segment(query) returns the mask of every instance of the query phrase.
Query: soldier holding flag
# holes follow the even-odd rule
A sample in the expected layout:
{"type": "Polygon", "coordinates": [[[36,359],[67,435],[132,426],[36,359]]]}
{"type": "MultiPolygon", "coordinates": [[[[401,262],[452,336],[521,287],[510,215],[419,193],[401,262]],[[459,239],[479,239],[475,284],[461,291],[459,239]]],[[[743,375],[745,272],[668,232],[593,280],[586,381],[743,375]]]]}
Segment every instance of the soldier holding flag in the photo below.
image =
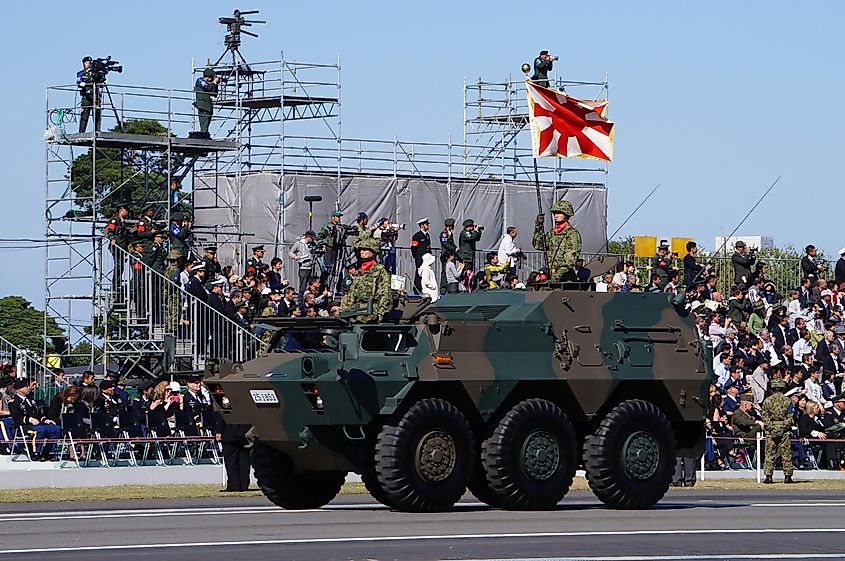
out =
{"type": "Polygon", "coordinates": [[[545,235],[545,245],[543,231],[545,216],[542,212],[536,217],[534,234],[532,238],[532,244],[535,249],[547,251],[551,282],[563,282],[576,281],[574,270],[575,261],[581,255],[582,241],[580,233],[569,223],[569,219],[575,214],[572,204],[565,200],[560,200],[552,206],[551,211],[555,225],[545,235]]]}

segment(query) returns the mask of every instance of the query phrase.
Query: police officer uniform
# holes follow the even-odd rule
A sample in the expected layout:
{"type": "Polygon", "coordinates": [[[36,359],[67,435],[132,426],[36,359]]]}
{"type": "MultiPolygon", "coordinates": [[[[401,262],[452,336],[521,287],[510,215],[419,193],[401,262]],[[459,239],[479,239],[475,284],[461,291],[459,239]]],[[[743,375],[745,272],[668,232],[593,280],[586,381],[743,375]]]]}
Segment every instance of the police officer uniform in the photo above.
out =
{"type": "Polygon", "coordinates": [[[256,276],[259,273],[263,264],[261,257],[257,256],[257,252],[264,251],[264,245],[259,245],[252,248],[253,255],[247,260],[246,267],[246,273],[254,273],[256,276]]]}

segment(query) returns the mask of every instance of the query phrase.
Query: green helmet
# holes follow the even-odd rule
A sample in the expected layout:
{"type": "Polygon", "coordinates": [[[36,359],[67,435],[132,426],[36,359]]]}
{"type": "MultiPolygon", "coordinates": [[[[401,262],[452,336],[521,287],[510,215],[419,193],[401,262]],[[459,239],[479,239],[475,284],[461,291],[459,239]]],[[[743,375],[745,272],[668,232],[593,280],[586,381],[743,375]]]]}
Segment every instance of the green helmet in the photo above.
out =
{"type": "Polygon", "coordinates": [[[773,390],[785,390],[787,386],[785,381],[782,379],[775,379],[770,382],[770,388],[773,390]]]}
{"type": "Polygon", "coordinates": [[[574,214],[574,209],[572,204],[568,201],[564,200],[560,200],[554,204],[551,208],[551,213],[562,213],[568,217],[572,217],[574,214]]]}
{"type": "Polygon", "coordinates": [[[380,250],[380,246],[379,241],[372,237],[367,236],[359,239],[355,247],[356,250],[367,249],[371,251],[375,254],[378,254],[380,250]]]}

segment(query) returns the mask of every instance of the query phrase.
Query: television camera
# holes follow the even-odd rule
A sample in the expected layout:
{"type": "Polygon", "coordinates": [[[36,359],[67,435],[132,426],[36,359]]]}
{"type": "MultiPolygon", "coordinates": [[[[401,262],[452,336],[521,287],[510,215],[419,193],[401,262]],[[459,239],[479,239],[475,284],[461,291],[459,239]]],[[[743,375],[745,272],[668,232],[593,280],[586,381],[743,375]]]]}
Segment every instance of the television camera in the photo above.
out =
{"type": "Polygon", "coordinates": [[[100,58],[92,59],[91,64],[91,68],[94,78],[95,83],[104,83],[109,72],[123,73],[123,66],[117,61],[112,59],[111,55],[104,58],[100,58]]]}

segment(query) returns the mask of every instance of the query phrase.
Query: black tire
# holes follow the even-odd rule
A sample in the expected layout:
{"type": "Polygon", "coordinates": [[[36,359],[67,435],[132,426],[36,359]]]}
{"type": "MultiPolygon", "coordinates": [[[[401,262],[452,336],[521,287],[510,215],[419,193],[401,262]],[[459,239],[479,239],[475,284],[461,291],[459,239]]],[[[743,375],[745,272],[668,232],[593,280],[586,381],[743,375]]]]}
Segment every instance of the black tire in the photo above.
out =
{"type": "Polygon", "coordinates": [[[601,422],[595,433],[588,438],[585,445],[584,462],[589,485],[595,495],[608,506],[621,509],[647,509],[656,504],[667,492],[673,475],[676,446],[673,428],[665,414],[652,403],[641,400],[628,400],[617,405],[601,422]]]}
{"type": "Polygon", "coordinates": [[[461,412],[452,404],[442,399],[431,398],[418,401],[406,412],[395,426],[387,425],[383,427],[378,436],[375,449],[375,468],[382,491],[389,502],[395,509],[412,512],[435,512],[449,509],[460,499],[473,472],[475,460],[475,445],[470,426],[461,412]]]}
{"type": "Polygon", "coordinates": [[[289,510],[314,509],[325,505],[335,498],[345,481],[346,473],[334,471],[316,472],[308,472],[293,476],[292,463],[287,455],[259,441],[253,447],[251,457],[253,467],[259,487],[268,499],[276,505],[289,510]]]}
{"type": "Polygon", "coordinates": [[[498,508],[502,506],[491,490],[482,465],[479,454],[476,460],[476,467],[472,476],[467,486],[469,491],[480,501],[492,507],[498,508]]]}
{"type": "Polygon", "coordinates": [[[361,475],[362,482],[369,493],[375,500],[382,504],[391,508],[394,506],[390,501],[388,497],[383,490],[380,483],[377,475],[373,466],[369,466],[369,468],[364,470],[361,475]]]}
{"type": "Polygon", "coordinates": [[[490,491],[496,503],[504,508],[515,510],[547,510],[555,507],[568,491],[573,481],[579,458],[576,432],[565,413],[555,404],[543,399],[527,399],[514,406],[504,417],[482,445],[481,459],[490,491]]]}

